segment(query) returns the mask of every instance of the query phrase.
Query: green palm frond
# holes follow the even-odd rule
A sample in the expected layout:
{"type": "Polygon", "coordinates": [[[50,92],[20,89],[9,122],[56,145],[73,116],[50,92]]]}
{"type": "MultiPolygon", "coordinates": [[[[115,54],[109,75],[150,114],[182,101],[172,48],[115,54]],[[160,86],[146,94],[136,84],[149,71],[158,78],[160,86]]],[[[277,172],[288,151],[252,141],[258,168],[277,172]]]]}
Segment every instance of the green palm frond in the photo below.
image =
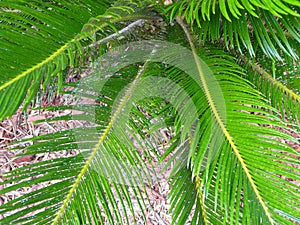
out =
{"type": "Polygon", "coordinates": [[[293,1],[245,1],[240,2],[234,1],[188,1],[175,2],[171,7],[170,19],[183,14],[191,25],[195,19],[201,27],[200,39],[205,40],[200,47],[194,42],[192,32],[200,31],[194,26],[191,32],[183,21],[177,17],[175,23],[157,35],[161,40],[151,40],[151,34],[135,32],[128,38],[119,35],[127,29],[128,21],[135,23],[140,19],[156,18],[145,2],[142,9],[133,1],[120,2],[111,6],[93,1],[84,1],[74,5],[69,1],[64,1],[0,2],[0,25],[5,35],[1,48],[0,113],[1,118],[11,115],[27,96],[26,106],[39,90],[47,87],[57,75],[61,92],[78,100],[74,105],[51,106],[44,109],[51,111],[68,109],[74,113],[40,121],[47,122],[78,120],[87,122],[85,126],[22,140],[16,150],[23,150],[23,155],[40,154],[65,150],[77,150],[78,155],[35,163],[11,171],[3,175],[1,194],[38,184],[47,184],[47,186],[16,198],[0,206],[1,224],[137,224],[136,216],[139,210],[146,222],[145,208],[149,199],[146,189],[156,178],[155,162],[159,161],[165,169],[171,166],[170,179],[171,189],[169,197],[173,219],[172,224],[184,225],[190,220],[192,224],[295,224],[300,219],[299,188],[293,181],[300,181],[299,153],[281,140],[299,143],[288,131],[294,131],[282,119],[284,104],[288,104],[291,116],[297,119],[299,111],[298,102],[282,87],[277,97],[261,84],[267,79],[271,86],[283,87],[263,73],[264,78],[250,84],[252,73],[238,64],[239,60],[222,49],[218,49],[209,41],[224,37],[220,42],[221,46],[242,44],[252,53],[258,52],[254,46],[255,40],[266,55],[276,57],[287,54],[297,58],[298,53],[293,54],[285,29],[294,37],[293,48],[299,41],[299,23],[295,19],[299,4],[293,1]],[[70,66],[76,68],[89,58],[92,73],[77,82],[69,84],[64,84],[62,72],[70,66]],[[164,144],[159,135],[162,128],[171,131],[170,140],[164,144]],[[97,45],[110,41],[104,49],[97,50],[97,45]],[[19,57],[10,58],[16,48],[19,57]],[[16,103],[8,105],[16,94],[16,103]],[[14,68],[14,62],[17,58],[20,63],[14,68]],[[78,16],[78,10],[83,11],[82,17],[78,16]],[[255,17],[262,16],[264,23],[255,17]],[[25,145],[29,140],[35,144],[25,145]],[[25,40],[19,41],[22,33],[25,40]],[[283,52],[277,55],[279,47],[283,52]],[[248,14],[244,18],[242,12],[248,14]]]}
{"type": "MultiPolygon", "coordinates": [[[[268,67],[263,67],[252,61],[247,59],[248,58],[243,58],[246,65],[246,69],[248,69],[247,79],[249,79],[252,83],[256,85],[256,88],[260,91],[269,99],[272,106],[276,108],[281,114],[281,118],[288,121],[295,129],[299,129],[298,125],[300,116],[300,110],[299,106],[300,98],[299,94],[294,90],[281,82],[277,80],[269,73],[264,69],[268,67]]],[[[283,72],[279,70],[274,72],[279,76],[285,76],[283,72]]],[[[290,68],[290,65],[285,65],[285,68],[290,68]]],[[[288,82],[288,80],[281,79],[285,82],[288,82]]],[[[297,79],[296,75],[294,75],[294,79],[297,79]]],[[[268,64],[264,63],[262,64],[265,66],[268,64]]],[[[294,86],[297,88],[297,85],[294,86]]],[[[290,72],[293,73],[294,71],[290,72]]]]}
{"type": "Polygon", "coordinates": [[[99,37],[107,35],[111,33],[111,28],[115,32],[117,28],[112,24],[119,22],[131,20],[139,18],[150,18],[145,11],[139,13],[134,11],[135,5],[108,7],[107,3],[100,1],[83,1],[79,2],[74,5],[71,1],[57,1],[47,2],[33,1],[29,3],[21,2],[6,1],[0,3],[1,12],[0,16],[1,22],[1,46],[0,53],[3,64],[0,71],[1,75],[0,80],[0,101],[1,103],[0,120],[12,115],[26,98],[25,109],[41,88],[45,89],[50,82],[54,82],[57,78],[58,91],[61,89],[63,81],[63,71],[69,67],[77,66],[90,56],[89,49],[85,47],[89,42],[85,42],[89,38],[93,39],[92,35],[99,31],[101,35],[99,37]],[[22,38],[22,46],[19,45],[20,35],[22,38]]]}
{"type": "Polygon", "coordinates": [[[193,217],[192,224],[206,224],[207,220],[205,213],[206,213],[201,206],[200,201],[202,201],[202,198],[198,198],[197,193],[196,185],[191,179],[191,171],[187,168],[182,167],[176,174],[172,179],[171,185],[172,189],[169,195],[170,200],[171,204],[171,210],[174,219],[171,224],[185,224],[191,214],[193,217]],[[194,212],[191,211],[195,205],[194,212]]]}
{"type": "Polygon", "coordinates": [[[281,1],[256,2],[240,1],[219,1],[219,5],[215,4],[211,1],[178,1],[168,7],[167,12],[169,12],[171,20],[178,16],[183,15],[187,22],[192,26],[196,23],[199,28],[199,40],[204,41],[217,41],[222,40],[227,48],[238,49],[241,53],[245,48],[251,56],[255,55],[255,48],[260,47],[266,55],[272,58],[283,59],[279,49],[283,51],[288,57],[298,58],[294,51],[295,51],[286,37],[286,33],[289,33],[297,43],[300,43],[298,14],[300,2],[296,1],[289,2],[291,5],[286,6],[287,11],[280,7],[278,8],[277,4],[281,5],[281,1]],[[231,14],[227,13],[225,4],[228,4],[231,14]],[[283,15],[275,13],[278,12],[283,15]]]}
{"type": "Polygon", "coordinates": [[[71,6],[71,2],[64,1],[64,7],[58,2],[54,2],[50,3],[46,2],[42,3],[38,1],[18,3],[12,1],[0,2],[1,12],[0,16],[1,18],[1,61],[8,66],[1,67],[1,78],[0,82],[1,98],[1,108],[0,119],[12,115],[23,101],[27,93],[30,101],[34,96],[43,81],[45,87],[50,81],[52,72],[55,76],[59,72],[58,83],[61,83],[62,77],[61,71],[65,69],[67,65],[71,65],[75,62],[69,62],[68,58],[75,60],[75,55],[76,45],[71,44],[75,36],[80,33],[83,25],[88,21],[91,16],[104,13],[107,7],[105,4],[94,4],[93,10],[89,11],[89,4],[93,4],[92,1],[71,6]],[[22,36],[23,45],[19,46],[20,36],[22,36]],[[4,92],[12,92],[5,96],[4,92]],[[80,11],[81,17],[77,18],[80,11]],[[11,96],[8,100],[6,96],[11,96]],[[69,50],[70,56],[67,55],[69,50]]]}
{"type": "MultiPolygon", "coordinates": [[[[50,184],[45,188],[39,190],[15,200],[6,205],[0,206],[0,214],[10,212],[15,207],[21,207],[19,212],[5,218],[0,222],[7,224],[12,223],[17,224],[25,221],[29,224],[66,224],[70,223],[97,224],[110,223],[131,224],[133,216],[129,220],[129,214],[135,215],[130,198],[132,194],[136,195],[139,206],[143,208],[145,195],[141,191],[145,188],[144,184],[150,175],[146,171],[147,166],[139,153],[134,150],[138,147],[133,144],[130,138],[136,139],[142,150],[146,152],[145,142],[139,143],[135,133],[126,128],[126,124],[115,125],[126,107],[135,86],[131,86],[124,93],[116,110],[112,111],[110,107],[105,107],[98,105],[77,105],[74,109],[85,113],[85,117],[73,117],[68,119],[86,119],[90,122],[96,123],[97,126],[73,129],[29,139],[38,143],[21,149],[27,150],[25,154],[50,152],[81,149],[81,154],[77,156],[47,161],[15,170],[5,176],[7,181],[3,183],[18,181],[19,183],[11,186],[7,189],[2,191],[1,194],[23,187],[48,181],[61,181],[50,184]],[[47,207],[44,211],[34,216],[28,214],[47,207]],[[38,174],[38,179],[28,181],[27,179],[38,174]],[[30,208],[21,209],[24,204],[33,206],[30,208]],[[97,112],[97,117],[90,113],[97,112]]],[[[134,83],[140,73],[136,68],[129,68],[128,74],[135,73],[137,77],[131,76],[116,78],[109,81],[101,93],[90,95],[93,100],[95,96],[105,93],[106,99],[110,99],[109,106],[116,98],[119,90],[115,87],[120,87],[120,91],[130,80],[134,83]],[[110,85],[114,85],[115,89],[111,90],[110,85]]],[[[93,76],[94,92],[98,91],[95,78],[99,76],[93,76]]],[[[79,97],[82,93],[83,86],[79,86],[76,92],[79,97]]],[[[91,86],[91,79],[85,84],[91,86]]],[[[101,78],[97,84],[102,84],[101,78]]]]}
{"type": "MultiPolygon", "coordinates": [[[[292,154],[300,155],[294,149],[281,143],[278,139],[287,139],[297,142],[295,138],[273,129],[277,127],[288,129],[286,125],[282,123],[275,109],[271,107],[261,94],[255,91],[249,83],[237,76],[242,70],[225,55],[225,53],[218,55],[211,53],[205,61],[215,73],[218,82],[222,89],[226,105],[226,119],[220,115],[219,101],[214,100],[215,96],[210,94],[215,89],[208,85],[202,92],[201,88],[197,89],[187,81],[190,77],[186,76],[182,83],[189,93],[194,92],[196,96],[199,90],[202,96],[204,91],[211,113],[205,114],[206,108],[203,104],[203,99],[197,104],[198,112],[203,118],[199,118],[199,125],[194,125],[202,130],[200,133],[195,132],[191,141],[195,141],[188,150],[190,156],[193,178],[199,174],[203,186],[199,191],[204,198],[204,204],[201,208],[222,212],[223,220],[228,224],[238,223],[243,224],[259,224],[263,220],[263,224],[292,223],[288,221],[293,217],[285,218],[278,213],[281,203],[286,202],[285,208],[288,215],[299,215],[297,200],[299,196],[296,185],[281,178],[291,170],[296,171],[292,179],[299,180],[299,170],[294,166],[299,164],[297,157],[292,154]],[[203,167],[203,163],[210,158],[205,152],[214,151],[214,146],[219,148],[211,162],[203,167]],[[210,131],[220,139],[224,139],[221,145],[217,146],[212,137],[210,142],[208,136],[210,131]],[[211,117],[215,117],[215,121],[220,128],[207,129],[212,121],[211,117]],[[272,187],[272,193],[263,185],[269,183],[272,187]],[[286,163],[281,162],[281,158],[286,158],[286,163]],[[236,212],[236,207],[240,208],[236,212]],[[253,211],[253,215],[248,214],[253,211]]],[[[210,212],[207,221],[214,221],[216,215],[210,212]]],[[[199,66],[199,74],[207,69],[199,66]]],[[[203,87],[208,80],[206,76],[202,81],[203,87]]],[[[183,117],[189,117],[187,112],[183,117]]],[[[176,78],[180,76],[173,74],[176,78]]],[[[223,224],[216,222],[212,224],[223,224]]]]}
{"type": "MultiPolygon", "coordinates": [[[[238,19],[244,14],[243,12],[244,10],[255,17],[259,17],[256,11],[259,7],[264,10],[269,11],[274,15],[278,17],[289,14],[295,16],[299,16],[299,14],[293,10],[293,7],[299,7],[300,5],[299,1],[277,1],[273,0],[269,1],[250,1],[246,0],[242,1],[230,1],[220,0],[217,5],[216,2],[212,0],[206,1],[184,0],[182,1],[177,1],[173,3],[169,6],[169,9],[172,9],[172,13],[174,14],[178,13],[186,15],[190,20],[195,19],[196,21],[199,16],[199,11],[204,20],[210,20],[211,14],[215,14],[216,10],[219,9],[224,17],[229,21],[231,21],[232,16],[238,19]]],[[[171,16],[172,19],[176,17],[171,16]]]]}

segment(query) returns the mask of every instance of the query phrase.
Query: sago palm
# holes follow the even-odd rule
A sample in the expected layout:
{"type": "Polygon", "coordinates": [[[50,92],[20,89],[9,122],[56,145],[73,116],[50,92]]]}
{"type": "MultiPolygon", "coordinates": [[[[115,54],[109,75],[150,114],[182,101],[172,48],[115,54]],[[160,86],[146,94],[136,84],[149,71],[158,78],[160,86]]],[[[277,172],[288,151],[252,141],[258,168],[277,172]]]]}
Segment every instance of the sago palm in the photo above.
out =
{"type": "Polygon", "coordinates": [[[73,113],[43,121],[50,122],[61,120],[85,121],[84,126],[22,140],[15,149],[24,151],[23,155],[40,154],[65,150],[75,150],[79,153],[74,156],[43,161],[19,168],[3,174],[1,195],[26,187],[47,182],[47,186],[16,198],[0,206],[1,224],[136,224],[136,203],[143,213],[149,200],[146,187],[155,181],[158,169],[171,171],[169,177],[171,189],[168,197],[172,216],[172,224],[300,224],[299,165],[299,152],[285,143],[298,141],[291,133],[299,132],[300,100],[296,83],[299,66],[300,37],[299,0],[228,0],[199,0],[165,1],[133,1],[59,0],[40,1],[2,0],[0,6],[0,120],[12,116],[19,108],[54,111],[59,110],[68,110],[73,113]],[[78,103],[41,108],[37,103],[38,98],[50,88],[78,103]],[[67,73],[79,73],[84,69],[88,69],[88,75],[75,82],[66,82],[67,73]],[[167,129],[170,136],[166,141],[161,135],[162,129],[167,129]],[[284,71],[295,77],[291,82],[284,79],[284,71]],[[35,144],[21,144],[30,141],[35,144]]]}

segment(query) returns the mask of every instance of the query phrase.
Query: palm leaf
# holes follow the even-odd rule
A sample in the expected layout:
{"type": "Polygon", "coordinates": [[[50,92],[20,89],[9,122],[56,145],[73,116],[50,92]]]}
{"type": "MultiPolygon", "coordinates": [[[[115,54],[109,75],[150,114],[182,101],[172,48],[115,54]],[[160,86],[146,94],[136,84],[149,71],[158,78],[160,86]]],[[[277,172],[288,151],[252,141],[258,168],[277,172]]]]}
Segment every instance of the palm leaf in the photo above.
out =
{"type": "MultiPolygon", "coordinates": [[[[259,90],[269,99],[272,106],[276,108],[281,114],[281,118],[289,122],[294,128],[298,130],[298,126],[300,115],[300,111],[299,106],[300,98],[299,94],[295,91],[282,83],[283,82],[289,82],[284,80],[281,82],[277,80],[269,73],[259,65],[246,58],[243,58],[247,66],[248,64],[249,71],[247,78],[256,85],[257,89],[259,90]],[[250,72],[251,70],[254,72],[250,72]]],[[[284,75],[283,71],[277,70],[276,73],[279,77],[281,71],[281,76],[285,76],[284,75]]],[[[285,68],[291,67],[286,65],[285,68]]],[[[263,65],[267,65],[265,62],[263,65]]]]}
{"type": "MultiPolygon", "coordinates": [[[[269,106],[268,102],[245,81],[235,74],[241,70],[237,65],[230,63],[230,58],[226,59],[224,54],[218,55],[212,53],[206,61],[215,74],[223,93],[226,105],[226,119],[219,115],[220,111],[219,101],[211,100],[208,106],[216,108],[211,110],[213,114],[204,114],[198,111],[199,114],[204,116],[209,121],[211,116],[215,117],[218,124],[223,134],[217,138],[224,139],[222,146],[214,145],[213,140],[207,145],[202,146],[208,138],[201,139],[195,131],[192,141],[196,141],[197,149],[189,148],[193,178],[199,174],[199,184],[195,184],[199,193],[204,199],[202,207],[212,212],[207,213],[208,223],[217,224],[223,224],[215,220],[216,212],[220,212],[224,221],[229,224],[239,223],[244,224],[259,223],[270,224],[283,223],[290,224],[294,215],[299,215],[297,200],[299,196],[296,185],[280,177],[289,174],[291,170],[295,171],[292,179],[299,180],[299,171],[296,166],[300,164],[294,154],[299,155],[294,149],[281,143],[278,139],[282,138],[298,142],[295,138],[273,129],[277,127],[288,129],[286,125],[279,119],[275,109],[269,106]],[[211,146],[219,148],[211,162],[202,167],[208,156],[203,152],[216,151],[211,146]],[[283,208],[287,209],[286,214],[277,212],[283,208]],[[272,186],[272,194],[268,187],[272,186]],[[285,202],[285,206],[280,206],[285,202]],[[282,215],[291,215],[286,217],[282,215]]],[[[204,91],[207,99],[214,99],[212,87],[208,85],[204,91]]],[[[196,89],[187,81],[181,81],[189,91],[196,89]]],[[[210,126],[204,123],[200,118],[199,122],[203,126],[210,126]]],[[[200,75],[204,67],[198,67],[200,75]]],[[[195,51],[193,44],[191,49],[195,51]]],[[[203,82],[208,81],[203,78],[203,82]]]]}
{"type": "MultiPolygon", "coordinates": [[[[152,153],[162,161],[169,155],[170,159],[166,166],[171,165],[175,161],[171,175],[172,187],[170,197],[174,224],[186,224],[191,213],[193,224],[293,224],[299,216],[299,188],[283,176],[299,181],[299,167],[298,152],[279,140],[284,139],[297,142],[295,138],[274,128],[289,129],[281,119],[277,111],[259,91],[255,90],[253,85],[241,77],[245,76],[244,71],[234,60],[221,50],[217,50],[208,44],[206,49],[202,50],[195,46],[190,32],[181,20],[177,19],[186,36],[184,43],[188,43],[190,50],[179,45],[161,41],[144,41],[130,43],[108,51],[109,53],[95,60],[94,73],[76,84],[72,84],[73,90],[70,94],[92,100],[93,104],[78,104],[74,106],[49,107],[48,110],[71,109],[82,112],[76,115],[59,117],[52,120],[86,120],[91,126],[54,133],[29,139],[36,144],[18,148],[25,150],[25,155],[66,150],[81,150],[79,155],[73,157],[50,160],[23,167],[5,174],[4,185],[13,184],[1,190],[2,194],[35,184],[51,182],[47,187],[22,196],[0,206],[0,213],[8,215],[0,221],[5,224],[117,224],[135,224],[135,210],[133,201],[135,197],[139,209],[143,212],[147,198],[145,187],[156,176],[152,172],[152,153]],[[174,134],[164,154],[160,157],[156,135],[162,127],[170,128],[172,125],[174,134]],[[152,119],[156,119],[159,123],[153,124],[152,119]]],[[[107,33],[113,34],[107,38],[117,37],[116,31],[125,26],[118,21],[145,18],[130,12],[137,11],[135,7],[116,6],[82,24],[83,32],[75,35],[75,49],[80,50],[88,38],[93,39],[92,34],[98,31],[102,39],[107,33]]],[[[284,7],[281,11],[272,4],[267,8],[271,11],[288,12],[284,7]]],[[[237,4],[230,1],[232,11],[238,15],[237,4]]],[[[58,64],[67,65],[64,58],[58,58],[58,64]]],[[[31,5],[28,10],[33,11],[31,5]]]]}
{"type": "Polygon", "coordinates": [[[0,16],[1,20],[1,60],[5,66],[1,67],[0,88],[0,120],[12,115],[15,112],[26,97],[25,109],[41,88],[45,89],[51,81],[57,79],[57,87],[60,91],[63,81],[63,71],[69,67],[77,66],[91,55],[88,48],[82,48],[87,45],[86,40],[99,30],[103,34],[110,34],[112,28],[117,31],[112,24],[117,22],[140,18],[149,18],[145,12],[142,14],[136,13],[134,9],[135,5],[131,4],[107,8],[107,4],[102,1],[82,1],[75,5],[70,1],[54,1],[50,2],[31,1],[30,3],[20,2],[6,1],[0,3],[1,12],[0,16]],[[22,46],[19,46],[20,36],[22,36],[22,46]]]}
{"type": "Polygon", "coordinates": [[[169,6],[166,11],[170,13],[171,22],[177,16],[183,15],[188,23],[192,26],[201,28],[198,30],[199,36],[199,40],[204,41],[217,41],[222,40],[227,48],[237,49],[243,53],[245,48],[251,57],[255,56],[254,49],[258,46],[268,57],[283,60],[279,49],[286,53],[287,57],[298,58],[285,35],[286,30],[292,36],[295,41],[299,43],[299,23],[297,19],[299,8],[299,3],[296,1],[292,2],[288,2],[289,6],[285,6],[281,1],[267,1],[269,3],[257,1],[219,1],[219,7],[212,1],[179,1],[169,6]]]}
{"type": "MultiPolygon", "coordinates": [[[[85,223],[115,224],[116,222],[130,224],[129,214],[135,215],[130,197],[132,193],[142,200],[136,200],[141,208],[144,204],[144,196],[141,191],[149,175],[145,175],[142,179],[143,168],[147,168],[140,155],[134,152],[135,147],[129,138],[135,136],[134,132],[126,133],[123,127],[116,124],[130,98],[133,86],[124,92],[124,96],[120,99],[121,103],[115,111],[111,111],[110,107],[105,108],[95,105],[77,105],[76,110],[80,110],[88,116],[84,118],[91,118],[93,110],[97,110],[97,117],[89,122],[100,123],[96,126],[73,129],[39,137],[33,139],[37,144],[21,148],[27,150],[25,154],[50,152],[64,150],[81,149],[82,153],[78,156],[47,161],[15,170],[5,176],[9,180],[3,183],[18,181],[18,183],[2,191],[2,194],[16,189],[22,186],[27,186],[48,181],[58,181],[28,195],[22,197],[0,207],[1,214],[12,211],[14,207],[19,207],[19,212],[5,218],[0,222],[17,224],[25,221],[30,224],[85,223]],[[42,212],[30,217],[31,212],[48,207],[42,212]],[[40,178],[27,181],[35,174],[39,174],[40,178]],[[23,209],[24,204],[32,207],[23,209]],[[134,172],[134,167],[139,171],[134,172]],[[16,215],[20,213],[22,217],[16,215]],[[92,151],[91,146],[94,146],[92,151]]],[[[107,83],[107,90],[103,89],[104,93],[111,97],[111,101],[116,100],[116,93],[117,89],[111,90],[109,85],[119,86],[121,90],[133,76],[129,76],[126,80],[123,76],[120,80],[116,78],[107,83]]],[[[76,92],[80,96],[83,87],[81,83],[76,92]]],[[[135,69],[130,69],[130,73],[141,74],[135,69]]],[[[145,142],[139,147],[146,152],[145,142]]],[[[93,84],[97,83],[93,76],[93,84]]],[[[100,79],[98,85],[104,81],[100,79]]],[[[90,79],[86,84],[90,86],[90,79]]],[[[76,119],[76,114],[75,116],[70,119],[76,119]]],[[[83,119],[83,117],[78,117],[77,119],[83,119]]]]}
{"type": "Polygon", "coordinates": [[[288,14],[295,16],[299,16],[299,14],[293,10],[294,6],[300,7],[300,3],[296,1],[274,1],[274,0],[266,2],[254,1],[242,0],[244,1],[228,1],[220,0],[218,5],[215,4],[215,1],[211,0],[207,1],[197,1],[193,0],[191,1],[186,0],[182,1],[175,2],[167,8],[172,9],[172,14],[171,18],[175,18],[176,14],[182,14],[183,11],[190,21],[194,19],[198,20],[197,19],[199,10],[201,11],[201,15],[205,21],[205,19],[210,20],[211,14],[215,14],[215,11],[219,8],[223,16],[229,21],[231,21],[232,16],[238,19],[243,15],[243,9],[253,16],[259,17],[255,11],[259,8],[269,11],[276,16],[280,17],[288,14]]]}

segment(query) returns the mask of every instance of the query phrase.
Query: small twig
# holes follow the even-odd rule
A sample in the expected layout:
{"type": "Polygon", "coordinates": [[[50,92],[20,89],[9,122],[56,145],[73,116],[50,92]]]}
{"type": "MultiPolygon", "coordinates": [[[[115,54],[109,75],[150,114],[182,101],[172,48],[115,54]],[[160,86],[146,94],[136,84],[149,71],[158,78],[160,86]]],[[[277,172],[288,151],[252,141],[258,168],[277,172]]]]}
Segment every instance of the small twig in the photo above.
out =
{"type": "Polygon", "coordinates": [[[140,19],[136,21],[135,21],[127,26],[116,33],[110,35],[100,40],[95,42],[96,43],[91,44],[88,46],[86,47],[95,47],[110,40],[119,36],[124,33],[128,32],[129,31],[133,28],[137,26],[142,25],[145,21],[144,19],[140,19]]]}
{"type": "MultiPolygon", "coordinates": [[[[1,129],[8,133],[9,134],[14,135],[14,133],[8,130],[1,126],[0,125],[0,129],[1,129]]],[[[2,137],[1,138],[2,140],[2,137]]]]}

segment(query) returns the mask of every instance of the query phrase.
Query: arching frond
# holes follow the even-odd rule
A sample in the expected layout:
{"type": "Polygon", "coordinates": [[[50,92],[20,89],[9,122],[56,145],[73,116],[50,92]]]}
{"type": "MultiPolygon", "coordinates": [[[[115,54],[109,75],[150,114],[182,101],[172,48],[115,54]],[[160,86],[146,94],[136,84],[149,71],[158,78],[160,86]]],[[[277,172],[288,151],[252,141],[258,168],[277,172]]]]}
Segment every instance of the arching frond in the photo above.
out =
{"type": "MultiPolygon", "coordinates": [[[[237,76],[242,70],[224,54],[216,54],[210,49],[210,55],[205,61],[213,71],[221,87],[225,102],[226,117],[221,116],[219,101],[214,100],[216,96],[209,94],[214,92],[214,87],[208,85],[207,88],[198,88],[199,92],[195,91],[195,87],[188,81],[192,77],[186,76],[180,82],[185,89],[202,100],[196,106],[204,105],[202,96],[204,91],[211,113],[206,113],[206,107],[202,106],[198,111],[201,116],[195,127],[194,137],[189,141],[197,142],[189,148],[189,158],[194,177],[199,174],[202,185],[198,185],[198,190],[204,198],[202,207],[222,212],[223,218],[222,222],[209,223],[216,224],[222,224],[224,220],[228,224],[240,223],[245,224],[272,224],[281,223],[292,224],[294,215],[299,215],[299,205],[296,201],[299,197],[298,189],[296,185],[283,179],[284,174],[294,171],[292,180],[299,180],[298,158],[299,154],[292,148],[282,143],[279,139],[288,139],[297,143],[296,139],[275,129],[280,128],[289,129],[280,119],[279,114],[268,103],[260,93],[254,90],[251,84],[237,76]],[[207,135],[216,135],[220,142],[218,145],[212,136],[209,140],[207,135]],[[267,188],[265,184],[272,186],[272,192],[267,188]],[[279,213],[283,207],[288,211],[279,213]],[[285,207],[281,206],[282,202],[286,202],[285,207]]],[[[207,221],[214,221],[216,215],[210,213],[207,221]]],[[[199,72],[201,78],[201,71],[208,71],[200,65],[199,72]]],[[[187,111],[182,117],[188,117],[187,111]]],[[[202,82],[209,82],[206,77],[202,82]]],[[[193,46],[191,50],[196,51],[193,46]]]]}
{"type": "Polygon", "coordinates": [[[61,89],[63,81],[63,71],[69,67],[77,66],[91,55],[88,50],[86,40],[99,31],[98,38],[104,37],[118,29],[113,24],[118,22],[141,18],[149,18],[144,10],[142,13],[135,12],[134,5],[119,5],[107,8],[108,4],[102,1],[81,1],[75,4],[71,1],[62,1],[42,2],[38,1],[24,2],[5,1],[0,3],[0,20],[1,40],[0,59],[3,65],[0,69],[0,120],[12,115],[26,98],[25,109],[41,88],[45,89],[49,83],[57,82],[57,88],[61,89]],[[22,45],[18,44],[22,36],[22,45]]]}
{"type": "Polygon", "coordinates": [[[216,10],[219,9],[224,17],[229,21],[231,21],[231,18],[234,17],[238,19],[244,14],[244,10],[248,13],[258,18],[257,9],[260,8],[264,10],[269,11],[274,15],[278,17],[289,14],[295,16],[299,16],[299,14],[294,11],[294,7],[299,7],[300,3],[297,1],[276,1],[274,0],[266,2],[267,1],[247,1],[249,0],[241,1],[230,1],[220,0],[217,5],[216,2],[212,0],[207,1],[199,0],[201,1],[191,0],[184,0],[172,3],[168,8],[173,10],[172,11],[173,16],[170,18],[175,18],[174,14],[184,14],[190,21],[199,18],[199,11],[204,20],[210,20],[212,14],[215,14],[216,10]]]}
{"type": "MultiPolygon", "coordinates": [[[[133,205],[130,199],[133,196],[137,197],[137,202],[143,213],[144,198],[148,197],[143,190],[148,180],[154,179],[155,174],[148,174],[151,165],[146,165],[143,156],[136,150],[138,146],[146,153],[147,143],[139,141],[135,130],[130,131],[128,126],[134,121],[126,120],[119,124],[131,95],[136,87],[138,78],[143,73],[135,67],[128,67],[127,72],[130,76],[115,77],[109,80],[97,75],[90,77],[91,80],[82,81],[73,94],[77,93],[77,96],[91,97],[93,101],[101,101],[101,96],[105,95],[104,103],[110,106],[95,104],[80,104],[71,108],[83,113],[69,118],[73,119],[86,120],[93,124],[89,127],[80,128],[59,132],[30,139],[37,144],[21,148],[27,151],[25,155],[65,150],[81,149],[81,154],[73,157],[57,159],[38,163],[18,169],[6,174],[6,181],[2,184],[19,181],[5,190],[1,190],[1,194],[26,186],[49,181],[51,182],[48,186],[14,200],[8,204],[0,206],[0,214],[10,213],[15,207],[19,207],[19,211],[5,217],[1,222],[5,224],[27,222],[24,224],[67,224],[72,223],[95,224],[131,224],[135,221],[133,205]],[[117,95],[131,80],[132,84],[121,95],[117,95]],[[111,108],[113,101],[119,101],[116,109],[111,108]],[[33,216],[30,215],[40,209],[44,210],[33,216]],[[39,179],[27,180],[38,174],[39,179]],[[87,90],[93,93],[87,96],[87,90]],[[32,206],[25,209],[24,206],[32,206]],[[105,84],[103,89],[99,88],[105,84]],[[112,84],[115,88],[111,89],[112,84]]],[[[68,119],[65,117],[60,119],[68,119]]]]}
{"type": "Polygon", "coordinates": [[[298,43],[300,42],[298,14],[299,8],[299,2],[295,1],[291,2],[285,8],[288,10],[286,11],[276,5],[283,4],[278,1],[270,1],[267,3],[258,2],[236,1],[219,1],[219,5],[215,4],[211,1],[179,1],[169,6],[167,10],[170,14],[171,21],[177,16],[183,16],[191,26],[199,27],[198,33],[200,41],[217,41],[222,40],[227,48],[238,49],[241,53],[245,48],[251,57],[255,55],[255,48],[260,47],[268,57],[272,58],[283,59],[279,49],[285,53],[288,57],[298,58],[293,49],[290,42],[286,36],[286,32],[298,43]],[[229,4],[230,13],[227,13],[227,8],[229,4]],[[281,14],[279,15],[276,10],[281,14]],[[294,3],[295,7],[292,6],[294,3]]]}
{"type": "MultiPolygon", "coordinates": [[[[31,138],[20,142],[33,141],[33,145],[22,145],[16,149],[24,151],[23,155],[40,154],[65,150],[77,150],[79,155],[39,162],[13,170],[3,175],[1,194],[38,184],[47,183],[47,187],[36,190],[12,200],[0,206],[0,213],[6,216],[0,220],[2,224],[136,224],[136,210],[143,214],[148,199],[146,188],[156,177],[153,161],[159,160],[165,168],[171,166],[171,191],[169,196],[174,224],[185,225],[190,219],[192,224],[295,224],[300,216],[299,188],[296,184],[300,179],[299,153],[281,140],[300,143],[286,131],[294,131],[281,119],[283,106],[276,107],[287,95],[289,110],[297,110],[288,114],[294,117],[298,116],[297,96],[289,95],[288,89],[282,88],[278,96],[267,96],[268,91],[255,89],[262,80],[251,83],[242,77],[250,79],[234,57],[206,42],[200,48],[194,41],[189,29],[178,16],[175,22],[178,26],[170,26],[160,38],[170,40],[149,40],[147,32],[133,34],[146,40],[134,42],[118,35],[128,30],[124,21],[137,21],[142,18],[148,18],[148,11],[151,5],[140,9],[134,0],[112,5],[100,4],[95,1],[83,1],[74,5],[71,1],[24,2],[0,1],[0,26],[4,35],[0,39],[4,44],[0,48],[0,65],[7,65],[0,77],[0,119],[11,115],[27,96],[26,107],[39,89],[47,86],[58,73],[58,87],[62,87],[63,76],[61,72],[69,66],[79,66],[81,60],[90,59],[92,73],[61,91],[82,100],[73,105],[48,107],[47,110],[70,110],[72,114],[44,120],[48,122],[59,120],[82,120],[86,122],[86,126],[31,138]],[[160,147],[159,133],[163,127],[173,131],[164,151],[160,147]],[[93,50],[95,45],[110,41],[110,46],[102,51],[93,50]],[[16,58],[12,59],[14,49],[18,50],[16,58]],[[112,43],[117,36],[121,40],[112,43]],[[16,103],[10,100],[16,96],[16,103]],[[84,13],[79,17],[78,10],[84,13]],[[182,33],[176,32],[179,26],[182,33]],[[20,41],[21,33],[25,38],[20,41]],[[181,33],[186,35],[178,38],[181,33]],[[32,59],[27,58],[32,53],[32,59]]],[[[255,41],[268,56],[277,58],[283,54],[298,57],[292,50],[300,40],[298,32],[299,23],[296,19],[299,3],[292,1],[245,1],[218,1],[219,5],[211,1],[180,1],[170,6],[170,19],[182,14],[191,25],[195,20],[201,28],[200,40],[220,40],[221,45],[243,46],[255,54],[255,41]],[[293,39],[293,48],[289,44],[289,38],[293,39]],[[286,37],[286,29],[292,37],[286,37]]],[[[262,73],[264,79],[281,88],[279,84],[268,78],[267,74],[262,73]]]]}
{"type": "MultiPolygon", "coordinates": [[[[288,121],[295,129],[299,129],[298,125],[300,116],[300,110],[299,106],[300,98],[299,94],[295,91],[277,80],[261,66],[244,57],[244,62],[247,66],[246,69],[248,70],[247,77],[253,84],[255,84],[257,89],[259,90],[269,99],[272,106],[276,108],[281,114],[281,119],[288,121]]],[[[275,73],[279,76],[279,73],[281,73],[281,76],[285,76],[283,72],[278,69],[275,73]]],[[[288,80],[281,79],[285,82],[288,82],[288,80]]],[[[296,75],[293,79],[297,79],[296,75]]],[[[290,66],[286,66],[287,69],[290,66]]],[[[265,63],[262,65],[266,65],[265,63]]]]}

